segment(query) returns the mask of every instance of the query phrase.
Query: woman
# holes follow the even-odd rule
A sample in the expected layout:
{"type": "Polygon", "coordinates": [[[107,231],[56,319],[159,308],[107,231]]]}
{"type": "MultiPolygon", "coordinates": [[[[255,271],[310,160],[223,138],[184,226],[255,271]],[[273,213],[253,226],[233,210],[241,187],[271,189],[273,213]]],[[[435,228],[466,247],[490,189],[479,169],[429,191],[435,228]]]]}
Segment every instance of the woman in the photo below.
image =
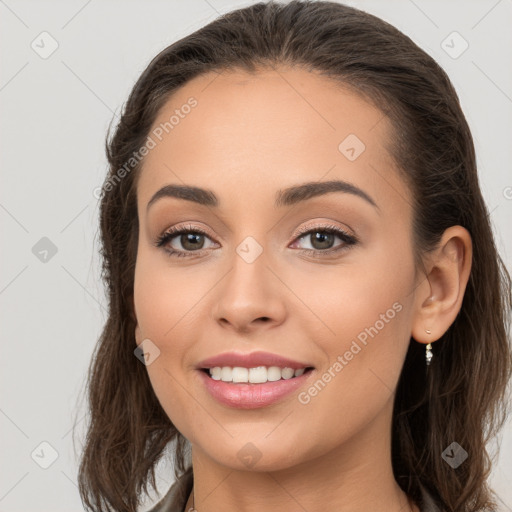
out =
{"type": "Polygon", "coordinates": [[[89,510],[135,511],[149,483],[155,488],[155,465],[170,446],[177,482],[152,511],[276,510],[399,511],[490,511],[496,504],[486,481],[490,469],[486,443],[506,421],[505,390],[512,371],[507,332],[511,305],[510,278],[497,252],[478,180],[472,136],[446,73],[406,36],[377,17],[337,3],[292,1],[287,4],[261,3],[226,14],[157,54],[135,85],[107,150],[110,169],[100,197],[103,276],[110,293],[109,316],[93,360],[88,384],[91,417],[79,475],[81,497],[89,510]]]}

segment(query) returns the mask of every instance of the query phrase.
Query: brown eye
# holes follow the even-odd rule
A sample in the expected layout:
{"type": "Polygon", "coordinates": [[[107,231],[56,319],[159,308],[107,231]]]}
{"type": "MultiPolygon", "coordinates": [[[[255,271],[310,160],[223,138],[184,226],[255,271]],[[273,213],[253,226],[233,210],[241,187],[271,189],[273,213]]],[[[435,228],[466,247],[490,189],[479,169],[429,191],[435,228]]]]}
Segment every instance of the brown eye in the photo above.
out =
{"type": "MultiPolygon", "coordinates": [[[[189,233],[180,235],[179,240],[184,250],[189,250],[193,251],[195,250],[202,249],[204,245],[205,240],[204,239],[204,235],[199,233],[189,233]]],[[[178,237],[173,237],[176,238],[178,237]]]]}
{"type": "Polygon", "coordinates": [[[331,233],[326,233],[321,231],[317,231],[313,234],[309,235],[312,246],[316,249],[323,250],[331,248],[334,242],[335,236],[331,233]]]}
{"type": "Polygon", "coordinates": [[[195,256],[195,252],[201,253],[201,252],[205,247],[205,240],[211,240],[207,233],[201,229],[193,226],[188,226],[183,228],[178,228],[174,227],[168,230],[158,238],[155,244],[157,247],[161,247],[171,256],[195,256]]]}
{"type": "Polygon", "coordinates": [[[310,244],[310,247],[302,248],[306,253],[315,256],[320,256],[347,249],[358,242],[357,238],[334,226],[325,226],[310,229],[301,233],[296,239],[298,241],[304,240],[310,244]],[[334,245],[336,237],[343,242],[340,244],[334,245]]]}

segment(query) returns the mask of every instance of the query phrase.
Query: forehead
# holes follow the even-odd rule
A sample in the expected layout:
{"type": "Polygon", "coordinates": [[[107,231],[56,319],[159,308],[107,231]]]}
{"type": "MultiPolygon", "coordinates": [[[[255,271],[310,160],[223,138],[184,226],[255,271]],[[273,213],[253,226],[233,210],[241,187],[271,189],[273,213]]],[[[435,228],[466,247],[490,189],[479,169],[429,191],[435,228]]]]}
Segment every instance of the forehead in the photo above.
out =
{"type": "Polygon", "coordinates": [[[255,199],[274,200],[274,190],[306,181],[342,179],[380,195],[407,195],[405,186],[393,170],[394,164],[387,149],[391,128],[389,121],[382,112],[353,91],[318,73],[295,68],[263,69],[254,74],[239,70],[210,73],[199,76],[188,82],[171,96],[159,112],[150,133],[155,145],[145,158],[138,186],[138,199],[145,204],[156,189],[168,183],[184,183],[217,190],[222,203],[223,190],[227,191],[225,201],[255,199]],[[386,190],[382,187],[383,178],[389,184],[386,190]],[[235,186],[239,192],[235,198],[232,193],[235,186]]]}

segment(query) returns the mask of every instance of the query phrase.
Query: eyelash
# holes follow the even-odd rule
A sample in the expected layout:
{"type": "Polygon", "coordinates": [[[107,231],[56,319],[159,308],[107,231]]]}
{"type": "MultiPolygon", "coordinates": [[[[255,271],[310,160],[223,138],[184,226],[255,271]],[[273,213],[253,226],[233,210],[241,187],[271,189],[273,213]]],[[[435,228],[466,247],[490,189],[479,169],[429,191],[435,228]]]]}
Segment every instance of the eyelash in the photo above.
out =
{"type": "MultiPolygon", "coordinates": [[[[302,252],[314,257],[322,257],[327,254],[331,254],[350,249],[350,247],[356,245],[359,241],[357,237],[350,235],[336,226],[330,225],[304,228],[295,236],[294,241],[305,237],[306,235],[318,232],[337,235],[344,243],[336,247],[324,250],[312,249],[301,249],[302,252]]],[[[172,227],[155,240],[155,246],[159,247],[163,247],[174,238],[179,235],[192,233],[203,235],[210,238],[209,234],[201,228],[189,225],[181,228],[172,227]]],[[[164,251],[171,257],[195,257],[203,252],[202,250],[194,251],[179,251],[172,249],[164,248],[164,251]]]]}

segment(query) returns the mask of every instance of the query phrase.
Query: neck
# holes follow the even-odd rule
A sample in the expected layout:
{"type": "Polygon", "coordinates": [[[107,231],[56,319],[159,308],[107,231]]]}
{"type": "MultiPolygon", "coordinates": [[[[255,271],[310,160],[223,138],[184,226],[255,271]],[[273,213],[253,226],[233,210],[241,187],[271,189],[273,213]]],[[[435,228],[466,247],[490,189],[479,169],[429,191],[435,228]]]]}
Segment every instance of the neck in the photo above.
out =
{"type": "MultiPolygon", "coordinates": [[[[258,463],[250,470],[220,464],[197,446],[192,444],[192,459],[194,479],[194,487],[185,510],[192,508],[198,512],[210,512],[221,510],[228,512],[257,512],[264,510],[271,512],[286,510],[306,510],[310,512],[323,512],[328,508],[343,512],[364,512],[368,510],[418,512],[418,509],[401,489],[394,478],[391,462],[390,428],[387,436],[383,434],[383,424],[372,425],[348,439],[335,449],[308,459],[295,466],[257,471],[258,463]],[[375,433],[380,432],[380,437],[375,433]]],[[[385,416],[374,421],[390,425],[389,417],[385,416]]]]}

